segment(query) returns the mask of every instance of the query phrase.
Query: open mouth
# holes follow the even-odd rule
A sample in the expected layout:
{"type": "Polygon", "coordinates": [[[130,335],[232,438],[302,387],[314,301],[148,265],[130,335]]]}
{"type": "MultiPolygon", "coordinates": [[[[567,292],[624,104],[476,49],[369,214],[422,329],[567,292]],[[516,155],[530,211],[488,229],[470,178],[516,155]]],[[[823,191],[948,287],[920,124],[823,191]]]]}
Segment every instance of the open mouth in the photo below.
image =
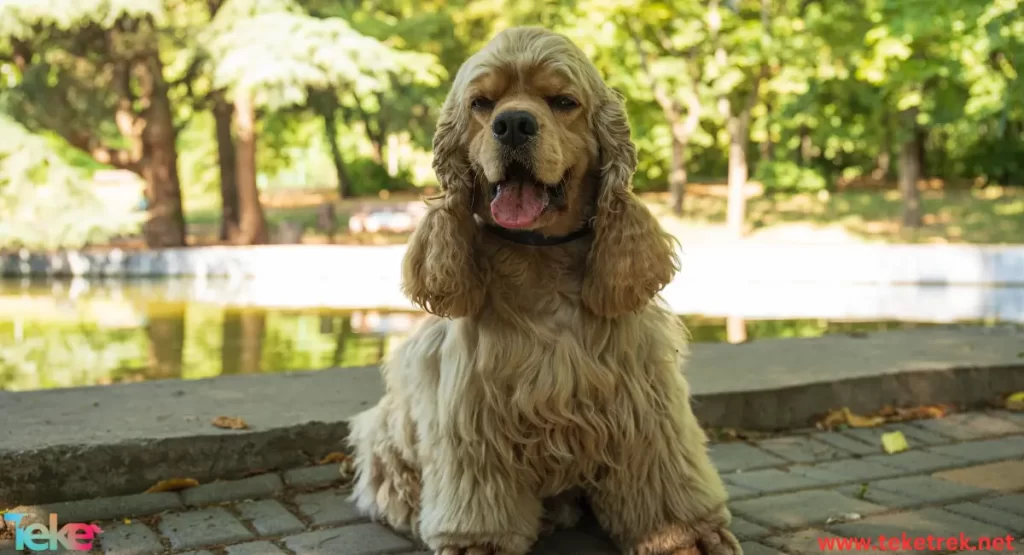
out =
{"type": "Polygon", "coordinates": [[[536,223],[546,210],[559,207],[565,202],[564,180],[554,185],[548,185],[539,181],[526,166],[518,162],[512,162],[506,169],[504,179],[492,185],[493,199],[490,206],[492,216],[498,225],[511,229],[529,228],[536,223]]]}

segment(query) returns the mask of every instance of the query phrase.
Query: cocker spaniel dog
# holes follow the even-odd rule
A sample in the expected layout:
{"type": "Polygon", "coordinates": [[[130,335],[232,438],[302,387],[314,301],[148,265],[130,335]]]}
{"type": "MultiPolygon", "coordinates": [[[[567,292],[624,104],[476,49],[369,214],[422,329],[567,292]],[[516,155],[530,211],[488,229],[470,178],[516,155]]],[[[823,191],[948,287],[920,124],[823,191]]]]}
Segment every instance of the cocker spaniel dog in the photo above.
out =
{"type": "Polygon", "coordinates": [[[707,454],[706,437],[693,414],[681,365],[686,351],[685,331],[675,316],[660,305],[657,295],[679,269],[674,242],[630,189],[637,156],[621,97],[607,86],[583,52],[563,36],[537,28],[513,28],[498,35],[459,69],[440,116],[433,145],[435,171],[444,192],[411,236],[403,267],[403,292],[432,315],[382,364],[387,391],[378,405],[352,418],[351,434],[357,477],[352,496],[360,509],[399,530],[414,533],[439,554],[526,554],[543,530],[573,525],[582,511],[574,503],[586,501],[606,532],[629,554],[733,555],[742,551],[728,527],[725,489],[707,454]]]}

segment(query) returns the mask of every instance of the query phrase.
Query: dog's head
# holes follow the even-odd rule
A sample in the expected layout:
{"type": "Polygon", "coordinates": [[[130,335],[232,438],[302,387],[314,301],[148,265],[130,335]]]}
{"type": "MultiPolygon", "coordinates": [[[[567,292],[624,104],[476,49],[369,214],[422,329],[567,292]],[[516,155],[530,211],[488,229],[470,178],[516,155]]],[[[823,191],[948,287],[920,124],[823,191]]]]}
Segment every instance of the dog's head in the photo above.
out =
{"type": "Polygon", "coordinates": [[[474,313],[482,303],[485,281],[471,253],[478,227],[473,215],[487,223],[509,229],[528,230],[548,236],[560,236],[592,224],[594,236],[584,279],[584,301],[597,315],[614,316],[641,309],[671,278],[677,268],[673,242],[631,190],[631,179],[636,167],[636,155],[621,97],[606,85],[584,53],[564,36],[534,27],[504,30],[460,68],[443,108],[434,139],[434,168],[444,192],[444,203],[432,209],[411,238],[404,271],[404,288],[411,298],[427,310],[441,315],[460,316],[474,313]]]}

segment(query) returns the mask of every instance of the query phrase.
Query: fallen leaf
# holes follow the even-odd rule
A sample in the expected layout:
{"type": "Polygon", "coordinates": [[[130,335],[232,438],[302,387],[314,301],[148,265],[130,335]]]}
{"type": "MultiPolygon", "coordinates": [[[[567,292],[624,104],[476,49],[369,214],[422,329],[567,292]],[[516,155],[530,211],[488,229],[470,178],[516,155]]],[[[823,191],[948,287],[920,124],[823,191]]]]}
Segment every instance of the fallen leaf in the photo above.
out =
{"type": "Polygon", "coordinates": [[[133,522],[132,521],[130,518],[124,518],[123,521],[124,524],[129,525],[133,522]]]}
{"type": "Polygon", "coordinates": [[[896,408],[889,406],[884,407],[879,413],[880,416],[884,416],[889,422],[925,419],[931,419],[942,418],[950,411],[952,407],[944,405],[921,405],[921,406],[902,408],[896,408]]]}
{"type": "Polygon", "coordinates": [[[908,442],[902,432],[898,431],[891,432],[885,433],[881,436],[881,441],[884,451],[888,454],[893,454],[905,451],[909,448],[908,442]]]}
{"type": "Polygon", "coordinates": [[[817,423],[818,428],[826,430],[830,430],[846,424],[846,413],[847,409],[840,409],[831,411],[817,423]]]}
{"type": "Polygon", "coordinates": [[[182,490],[198,486],[199,482],[197,480],[190,478],[174,478],[172,479],[164,480],[147,489],[145,493],[156,493],[182,490]]]}
{"type": "Polygon", "coordinates": [[[1005,404],[1005,409],[1013,411],[1024,411],[1024,391],[1011,394],[1007,398],[1005,404]]]}
{"type": "Polygon", "coordinates": [[[818,428],[829,430],[845,425],[857,428],[877,426],[885,422],[885,418],[880,416],[874,417],[867,417],[858,415],[854,413],[847,407],[831,411],[818,423],[818,428]]]}
{"type": "Polygon", "coordinates": [[[817,428],[825,430],[833,430],[845,425],[855,428],[862,428],[875,427],[888,422],[898,422],[910,420],[931,419],[942,418],[956,407],[949,405],[922,405],[917,407],[897,408],[890,406],[885,406],[875,415],[864,416],[854,413],[847,407],[830,411],[817,424],[817,428]]]}
{"type": "Polygon", "coordinates": [[[885,423],[886,421],[885,417],[879,416],[863,416],[853,413],[848,409],[844,408],[846,419],[846,423],[852,427],[857,428],[862,428],[875,427],[885,423]]]}
{"type": "Polygon", "coordinates": [[[347,454],[340,452],[331,452],[321,459],[318,464],[322,465],[336,463],[342,463],[347,461],[351,458],[347,454]]]}
{"type": "Polygon", "coordinates": [[[212,421],[213,425],[219,428],[228,429],[248,429],[249,427],[247,423],[240,418],[235,417],[219,416],[212,421]]]}

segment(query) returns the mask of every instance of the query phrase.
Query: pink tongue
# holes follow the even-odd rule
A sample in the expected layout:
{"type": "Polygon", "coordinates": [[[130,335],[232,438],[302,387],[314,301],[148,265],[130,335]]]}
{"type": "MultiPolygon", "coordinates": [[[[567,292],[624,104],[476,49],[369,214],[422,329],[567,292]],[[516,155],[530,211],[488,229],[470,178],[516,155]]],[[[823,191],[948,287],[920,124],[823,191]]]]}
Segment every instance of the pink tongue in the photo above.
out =
{"type": "Polygon", "coordinates": [[[546,199],[541,198],[538,194],[540,188],[532,184],[518,183],[505,183],[499,187],[498,194],[491,204],[491,213],[496,222],[504,228],[520,228],[527,227],[536,221],[543,211],[546,205],[546,199]]]}

